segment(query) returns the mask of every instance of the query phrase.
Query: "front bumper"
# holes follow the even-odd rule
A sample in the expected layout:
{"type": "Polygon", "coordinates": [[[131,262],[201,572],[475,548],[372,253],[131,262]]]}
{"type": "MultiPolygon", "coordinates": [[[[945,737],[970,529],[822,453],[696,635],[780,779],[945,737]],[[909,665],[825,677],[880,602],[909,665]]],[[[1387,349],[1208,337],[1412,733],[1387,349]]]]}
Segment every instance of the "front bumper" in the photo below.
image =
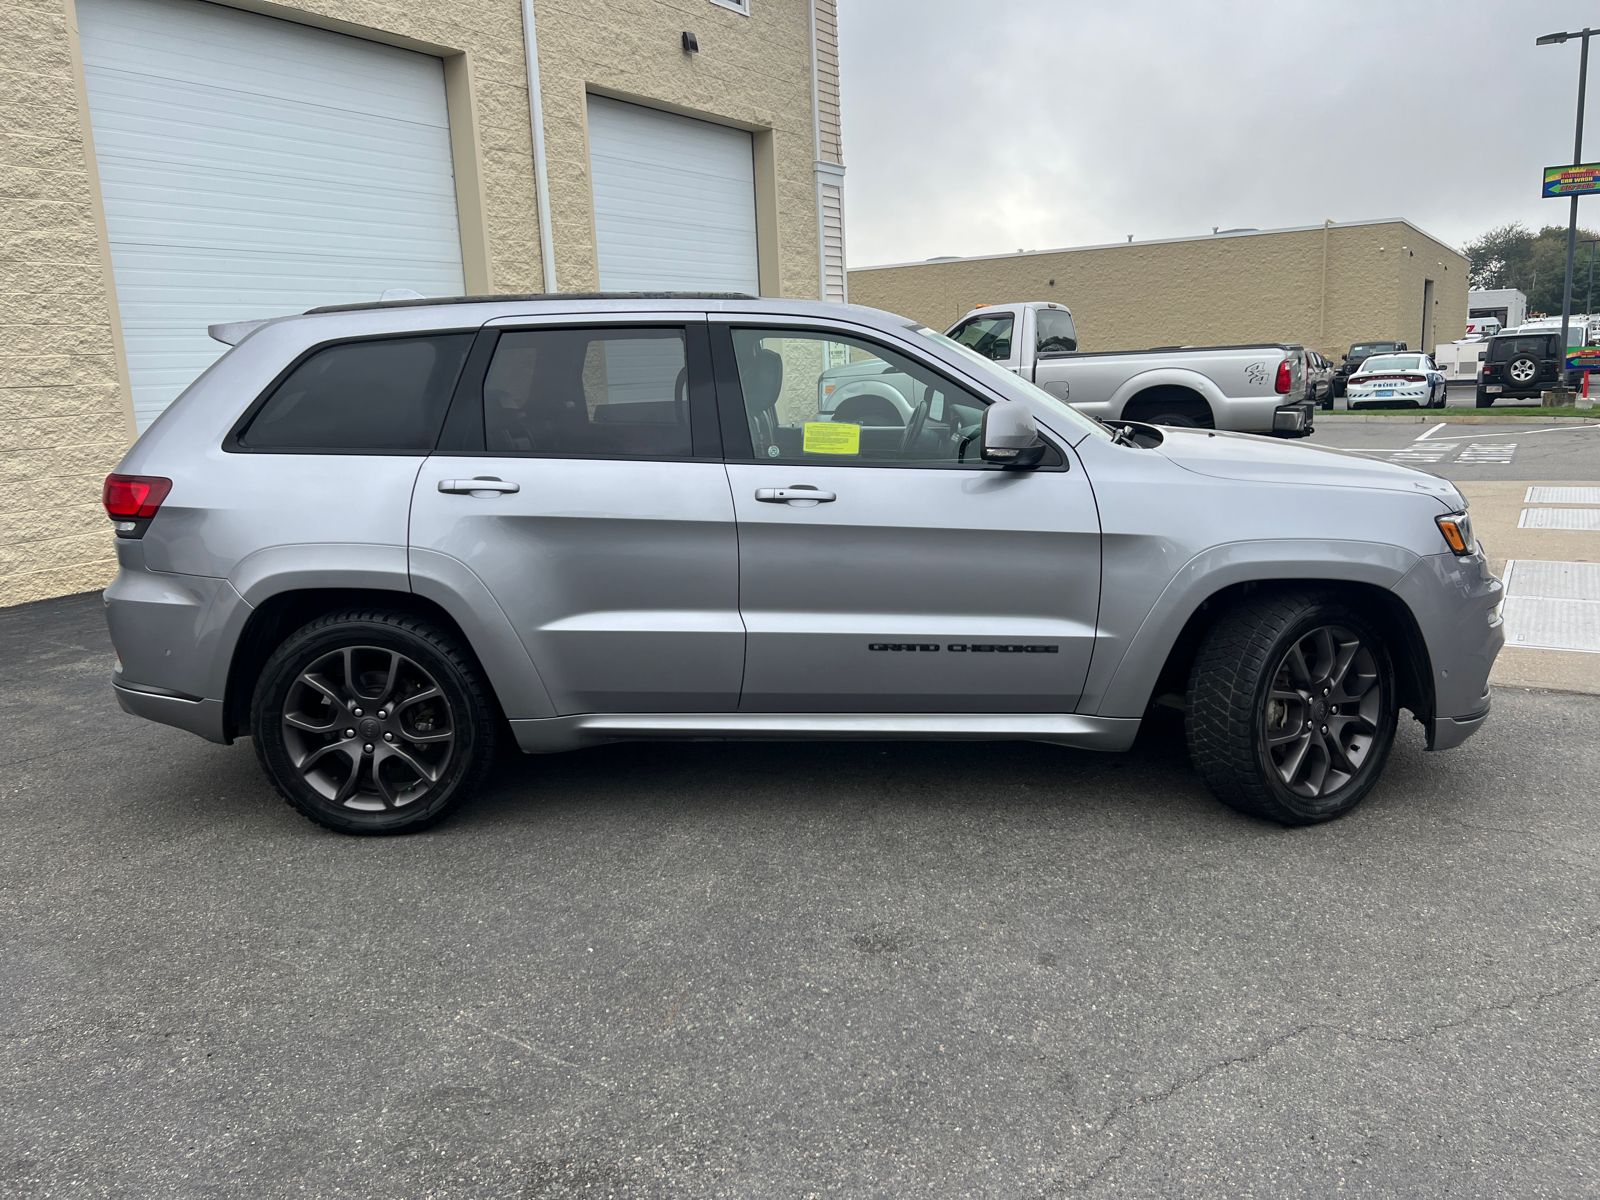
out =
{"type": "Polygon", "coordinates": [[[1504,623],[1498,609],[1504,592],[1500,581],[1491,574],[1482,550],[1468,558],[1445,553],[1422,558],[1392,590],[1409,608],[1424,639],[1431,681],[1432,711],[1427,720],[1431,749],[1442,750],[1458,746],[1481,727],[1490,709],[1489,674],[1504,641],[1504,623]]]}

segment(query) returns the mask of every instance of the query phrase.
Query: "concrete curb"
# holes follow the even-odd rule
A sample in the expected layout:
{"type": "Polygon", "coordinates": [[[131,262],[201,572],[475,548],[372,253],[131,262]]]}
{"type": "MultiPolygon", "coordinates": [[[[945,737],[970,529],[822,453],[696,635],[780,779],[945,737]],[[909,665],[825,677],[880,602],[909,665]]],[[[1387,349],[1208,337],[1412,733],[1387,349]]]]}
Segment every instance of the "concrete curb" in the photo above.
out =
{"type": "Polygon", "coordinates": [[[1440,422],[1470,424],[1559,424],[1592,425],[1600,424],[1600,419],[1594,418],[1563,416],[1541,417],[1522,415],[1495,416],[1485,413],[1454,415],[1448,410],[1426,410],[1415,415],[1408,413],[1396,414],[1370,413],[1359,411],[1321,412],[1314,415],[1314,424],[1335,423],[1369,423],[1436,424],[1440,422]]]}

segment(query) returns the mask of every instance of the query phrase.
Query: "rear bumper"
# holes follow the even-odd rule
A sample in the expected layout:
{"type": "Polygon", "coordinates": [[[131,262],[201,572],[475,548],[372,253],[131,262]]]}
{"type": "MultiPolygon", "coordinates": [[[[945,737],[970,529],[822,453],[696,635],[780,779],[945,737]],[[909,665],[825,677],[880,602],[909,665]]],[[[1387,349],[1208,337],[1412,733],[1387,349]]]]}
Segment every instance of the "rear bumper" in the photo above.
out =
{"type": "Polygon", "coordinates": [[[222,701],[187,697],[165,691],[126,686],[113,678],[113,691],[121,708],[129,714],[185,730],[220,744],[230,744],[231,740],[224,731],[222,701]]]}
{"type": "Polygon", "coordinates": [[[1273,413],[1272,432],[1281,436],[1299,437],[1306,436],[1313,432],[1314,401],[1309,400],[1277,408],[1273,413]]]}

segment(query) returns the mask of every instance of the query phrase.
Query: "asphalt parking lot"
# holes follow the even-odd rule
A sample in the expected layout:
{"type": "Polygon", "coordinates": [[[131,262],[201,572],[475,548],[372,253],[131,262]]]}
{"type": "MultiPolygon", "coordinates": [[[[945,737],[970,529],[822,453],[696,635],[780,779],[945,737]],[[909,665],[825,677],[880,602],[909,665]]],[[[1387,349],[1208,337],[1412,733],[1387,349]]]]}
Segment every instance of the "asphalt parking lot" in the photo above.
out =
{"type": "Polygon", "coordinates": [[[1417,468],[1457,481],[1527,480],[1581,480],[1594,478],[1600,465],[1600,420],[1593,424],[1570,423],[1494,422],[1490,412],[1486,424],[1445,422],[1425,418],[1419,423],[1359,419],[1365,414],[1357,411],[1328,422],[1325,413],[1309,439],[1311,443],[1336,447],[1417,468]]]}
{"type": "Polygon", "coordinates": [[[711,1197],[716,1196],[1579,1196],[1599,1189],[1600,839],[1595,818],[1600,698],[1504,691],[1484,732],[1458,751],[1430,756],[1408,722],[1380,788],[1348,819],[1291,832],[1235,816],[1204,793],[1171,725],[1149,730],[1132,755],[1103,756],[1038,745],[687,745],[620,747],[504,764],[486,795],[436,831],[407,839],[350,840],[309,825],[273,796],[246,742],[223,748],[121,715],[106,684],[111,655],[94,595],[0,611],[0,704],[6,723],[0,898],[4,911],[0,1188],[7,1196],[711,1197]]]}

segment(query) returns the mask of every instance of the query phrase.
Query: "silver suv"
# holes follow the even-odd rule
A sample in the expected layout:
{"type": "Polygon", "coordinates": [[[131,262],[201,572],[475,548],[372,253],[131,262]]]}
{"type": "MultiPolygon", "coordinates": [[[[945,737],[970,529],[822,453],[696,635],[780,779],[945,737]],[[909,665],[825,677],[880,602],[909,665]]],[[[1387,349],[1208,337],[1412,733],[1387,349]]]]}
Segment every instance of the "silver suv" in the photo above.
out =
{"type": "Polygon", "coordinates": [[[1127,751],[1152,704],[1182,709],[1194,766],[1220,800],[1246,813],[1296,825],[1347,812],[1377,781],[1403,706],[1423,724],[1430,749],[1455,747],[1487,718],[1489,669],[1502,642],[1499,593],[1454,485],[1414,470],[1269,438],[1096,421],[938,333],[884,312],[809,302],[675,294],[468,298],[345,306],[215,331],[233,346],[144,433],[105,486],[121,569],[105,596],[122,708],[223,743],[248,734],[278,791],[312,821],[349,833],[409,832],[437,822],[479,782],[505,735],[530,754],[627,739],[1028,739],[1104,751],[1127,751]],[[895,427],[830,419],[823,373],[842,364],[873,365],[909,389],[910,413],[895,427]]]}

